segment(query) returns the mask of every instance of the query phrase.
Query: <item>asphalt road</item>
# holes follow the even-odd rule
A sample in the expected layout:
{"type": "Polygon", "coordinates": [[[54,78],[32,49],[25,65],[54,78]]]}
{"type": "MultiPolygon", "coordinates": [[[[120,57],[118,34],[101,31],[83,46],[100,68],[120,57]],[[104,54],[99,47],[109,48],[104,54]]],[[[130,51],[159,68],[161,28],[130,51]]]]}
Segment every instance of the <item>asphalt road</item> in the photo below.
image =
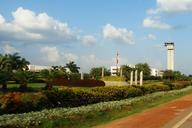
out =
{"type": "Polygon", "coordinates": [[[175,118],[174,118],[166,124],[163,128],[192,128],[192,107],[188,108],[186,108],[178,110],[177,111],[175,114],[175,118]]]}
{"type": "Polygon", "coordinates": [[[192,128],[192,116],[191,116],[178,128],[192,128]]]}

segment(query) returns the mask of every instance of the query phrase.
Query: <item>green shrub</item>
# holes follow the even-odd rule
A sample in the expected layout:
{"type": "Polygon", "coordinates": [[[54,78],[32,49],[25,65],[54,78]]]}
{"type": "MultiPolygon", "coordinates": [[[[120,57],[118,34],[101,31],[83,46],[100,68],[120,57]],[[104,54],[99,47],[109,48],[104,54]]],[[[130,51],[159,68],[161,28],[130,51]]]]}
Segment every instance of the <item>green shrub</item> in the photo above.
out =
{"type": "Polygon", "coordinates": [[[110,86],[108,87],[99,88],[94,88],[91,90],[92,92],[99,93],[101,95],[103,95],[106,99],[111,100],[118,100],[128,98],[142,95],[142,91],[141,89],[129,86],[113,87],[115,86],[111,87],[110,86]]]}
{"type": "Polygon", "coordinates": [[[141,87],[144,89],[141,89],[145,92],[143,93],[146,94],[160,91],[166,91],[170,90],[169,86],[167,85],[161,85],[158,84],[154,85],[148,85],[141,87]]]}
{"type": "Polygon", "coordinates": [[[190,82],[178,81],[174,82],[176,83],[171,83],[171,89],[169,85],[164,85],[158,84],[154,85],[138,86],[112,86],[100,87],[90,88],[89,90],[85,90],[78,88],[71,88],[67,87],[59,89],[50,90],[46,90],[38,93],[28,93],[14,92],[5,94],[0,96],[0,114],[11,113],[21,113],[26,112],[35,111],[47,108],[64,107],[75,107],[92,104],[101,102],[114,101],[135,97],[155,92],[162,91],[167,91],[173,89],[180,89],[185,87],[191,84],[190,82]]]}
{"type": "MultiPolygon", "coordinates": [[[[72,122],[75,121],[79,121],[80,118],[82,122],[90,118],[90,117],[94,118],[98,118],[98,113],[110,112],[111,111],[117,110],[117,111],[128,106],[133,106],[138,103],[142,103],[147,102],[153,103],[154,100],[157,100],[164,96],[178,96],[188,92],[192,90],[192,86],[184,89],[165,92],[159,92],[144,96],[140,97],[132,98],[118,101],[104,102],[91,105],[78,107],[72,108],[61,108],[47,109],[37,112],[32,112],[20,114],[12,114],[4,115],[0,116],[0,127],[3,128],[16,128],[37,127],[42,126],[43,123],[47,124],[48,121],[52,121],[56,120],[61,119],[64,121],[68,121],[72,122]]],[[[64,126],[62,125],[62,127],[66,127],[64,126]]]]}
{"type": "Polygon", "coordinates": [[[171,81],[167,80],[162,83],[165,85],[169,85],[167,86],[171,89],[169,90],[173,90],[173,86],[174,86],[171,81]]]}
{"type": "Polygon", "coordinates": [[[48,103],[45,97],[40,93],[28,93],[12,92],[13,93],[8,93],[0,97],[0,104],[1,102],[0,111],[1,112],[0,114],[11,113],[20,113],[33,111],[38,110],[40,110],[44,108],[47,108],[48,103]]]}
{"type": "Polygon", "coordinates": [[[164,81],[164,84],[169,86],[169,87],[171,90],[176,89],[181,89],[186,87],[187,86],[191,85],[191,82],[189,81],[164,81]]]}

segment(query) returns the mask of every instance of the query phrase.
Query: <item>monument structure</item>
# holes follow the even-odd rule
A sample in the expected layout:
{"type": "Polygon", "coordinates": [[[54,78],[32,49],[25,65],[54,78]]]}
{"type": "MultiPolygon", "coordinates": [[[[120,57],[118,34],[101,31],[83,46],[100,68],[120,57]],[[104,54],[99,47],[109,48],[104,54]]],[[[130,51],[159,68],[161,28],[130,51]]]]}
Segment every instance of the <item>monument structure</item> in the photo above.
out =
{"type": "Polygon", "coordinates": [[[172,42],[165,42],[165,46],[167,49],[167,70],[171,70],[174,71],[174,43],[172,42]]]}

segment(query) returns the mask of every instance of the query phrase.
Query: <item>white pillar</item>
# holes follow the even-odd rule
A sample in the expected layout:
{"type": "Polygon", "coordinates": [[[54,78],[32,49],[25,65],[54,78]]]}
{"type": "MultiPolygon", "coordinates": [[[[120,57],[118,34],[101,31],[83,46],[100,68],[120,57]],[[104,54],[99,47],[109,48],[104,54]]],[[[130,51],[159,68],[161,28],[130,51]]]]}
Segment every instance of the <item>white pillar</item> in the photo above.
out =
{"type": "Polygon", "coordinates": [[[140,74],[140,86],[144,85],[143,84],[143,71],[141,71],[140,74]]]}
{"type": "Polygon", "coordinates": [[[130,85],[133,85],[133,71],[131,71],[130,76],[130,85]]]}
{"type": "Polygon", "coordinates": [[[136,69],[135,74],[135,85],[137,85],[137,75],[138,71],[136,69]]]}
{"type": "Polygon", "coordinates": [[[124,69],[120,68],[120,77],[124,76],[123,75],[123,70],[124,69]]]}
{"type": "Polygon", "coordinates": [[[81,80],[85,79],[84,78],[83,72],[81,72],[81,80]]]}
{"type": "Polygon", "coordinates": [[[101,76],[103,79],[104,75],[104,68],[102,66],[102,74],[101,76]]]}

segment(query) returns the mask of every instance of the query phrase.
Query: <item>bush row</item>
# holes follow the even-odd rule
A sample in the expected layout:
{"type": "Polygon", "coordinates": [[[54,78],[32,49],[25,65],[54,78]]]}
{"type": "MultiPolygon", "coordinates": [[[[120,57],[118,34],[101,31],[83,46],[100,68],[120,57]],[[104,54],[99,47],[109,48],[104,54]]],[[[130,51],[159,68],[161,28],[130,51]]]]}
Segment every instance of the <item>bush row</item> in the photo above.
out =
{"type": "Polygon", "coordinates": [[[129,107],[135,105],[133,104],[142,103],[151,103],[155,100],[157,100],[165,96],[172,96],[181,95],[188,92],[192,90],[192,86],[184,89],[165,92],[159,92],[148,95],[141,97],[139,97],[128,99],[117,101],[104,102],[91,105],[78,107],[74,108],[60,108],[50,109],[48,110],[46,109],[42,111],[36,112],[32,112],[20,114],[12,114],[4,115],[0,116],[0,127],[4,128],[8,128],[8,127],[12,128],[16,128],[37,127],[42,125],[45,123],[55,120],[63,119],[64,120],[72,122],[73,121],[83,121],[89,119],[90,117],[95,118],[99,118],[99,114],[108,112],[109,113],[114,111],[115,110],[121,110],[129,106],[129,107]]]}
{"type": "Polygon", "coordinates": [[[84,105],[92,104],[100,102],[112,101],[125,99],[127,98],[139,96],[159,91],[167,91],[172,89],[176,89],[185,87],[183,84],[179,83],[175,84],[172,84],[175,86],[170,88],[169,85],[156,85],[140,86],[136,86],[106,87],[98,87],[86,89],[76,88],[66,88],[68,87],[52,90],[44,91],[37,93],[22,93],[18,92],[8,93],[0,97],[0,114],[11,113],[18,113],[34,111],[40,110],[45,108],[66,107],[76,107],[84,105]]]}
{"type": "Polygon", "coordinates": [[[99,87],[104,86],[105,86],[105,83],[103,81],[99,80],[72,80],[60,79],[57,79],[53,80],[51,84],[54,85],[62,86],[77,87],[96,87],[101,86],[99,87]]]}

